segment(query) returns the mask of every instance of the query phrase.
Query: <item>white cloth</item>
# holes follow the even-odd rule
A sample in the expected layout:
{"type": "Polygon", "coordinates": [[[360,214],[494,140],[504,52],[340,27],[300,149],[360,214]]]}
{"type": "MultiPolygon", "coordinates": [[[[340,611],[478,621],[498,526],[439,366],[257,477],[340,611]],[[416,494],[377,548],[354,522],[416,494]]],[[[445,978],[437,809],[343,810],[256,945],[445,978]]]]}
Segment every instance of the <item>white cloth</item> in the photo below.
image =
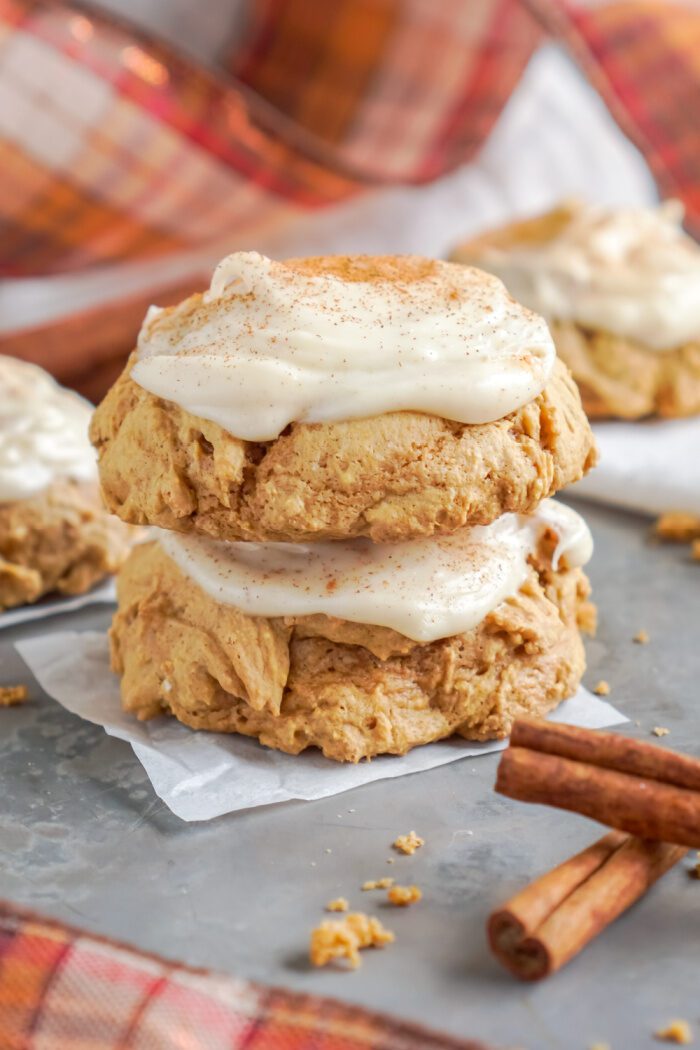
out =
{"type": "MultiPolygon", "coordinates": [[[[237,735],[194,732],[172,719],[162,718],[142,723],[121,710],[118,678],[110,673],[107,637],[99,632],[63,632],[18,642],[16,648],[43,689],[67,710],[104,728],[108,734],[129,742],[146,771],[156,793],[179,818],[188,821],[207,820],[232,811],[294,799],[318,799],[343,792],[361,784],[429,769],[457,760],[504,749],[506,741],[473,744],[455,739],[416,748],[404,757],[385,756],[355,765],[334,763],[313,750],[295,757],[262,747],[256,741],[237,735]]],[[[561,704],[553,720],[596,728],[615,725],[628,720],[613,707],[581,688],[575,697],[561,704]]]]}
{"type": "Polygon", "coordinates": [[[700,416],[686,420],[600,423],[593,426],[601,455],[600,463],[587,477],[567,491],[567,495],[615,505],[638,512],[658,515],[668,511],[683,511],[700,516],[700,416]]]}

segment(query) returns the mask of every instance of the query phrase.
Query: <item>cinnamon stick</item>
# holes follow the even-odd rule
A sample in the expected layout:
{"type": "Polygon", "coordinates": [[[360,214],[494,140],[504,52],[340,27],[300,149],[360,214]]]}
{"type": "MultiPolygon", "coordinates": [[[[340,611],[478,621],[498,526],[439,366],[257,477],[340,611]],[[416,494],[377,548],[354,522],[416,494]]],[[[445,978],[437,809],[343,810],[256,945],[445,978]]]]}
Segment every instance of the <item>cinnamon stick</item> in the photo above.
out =
{"type": "Polygon", "coordinates": [[[545,804],[579,813],[604,824],[643,838],[700,848],[700,761],[618,735],[522,719],[514,724],[510,746],[503,754],[498,770],[496,790],[514,799],[545,804]]]}
{"type": "Polygon", "coordinates": [[[491,915],[488,924],[488,934],[491,947],[498,960],[513,974],[523,980],[540,980],[561,968],[596,936],[645,893],[647,889],[688,852],[684,847],[641,839],[614,831],[534,882],[491,915]]]}
{"type": "Polygon", "coordinates": [[[510,738],[511,745],[544,752],[662,782],[700,792],[700,759],[680,754],[653,744],[623,736],[619,734],[523,717],[514,722],[510,738]]]}

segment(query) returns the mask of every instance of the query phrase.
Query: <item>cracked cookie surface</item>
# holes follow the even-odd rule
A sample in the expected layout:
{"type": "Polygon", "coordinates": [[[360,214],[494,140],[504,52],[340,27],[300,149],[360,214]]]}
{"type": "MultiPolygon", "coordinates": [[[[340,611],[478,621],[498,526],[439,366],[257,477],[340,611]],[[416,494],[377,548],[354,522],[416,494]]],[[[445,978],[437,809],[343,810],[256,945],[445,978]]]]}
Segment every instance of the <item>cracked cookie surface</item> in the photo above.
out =
{"type": "Polygon", "coordinates": [[[116,572],[128,552],[132,538],[128,528],[109,514],[102,505],[97,484],[66,481],[55,482],[38,495],[16,502],[0,504],[0,610],[35,602],[51,592],[67,595],[83,594],[107,575],[116,572]]]}
{"type": "Polygon", "coordinates": [[[551,380],[539,397],[500,421],[471,426],[416,412],[398,412],[340,423],[293,424],[275,441],[256,443],[239,440],[221,428],[143,390],[129,378],[129,366],[96,411],[90,436],[98,451],[101,486],[108,507],[126,522],[200,534],[223,540],[300,541],[368,536],[377,541],[397,541],[491,522],[505,512],[529,513],[544,498],[580,478],[597,461],[594,441],[575,385],[566,367],[557,361],[551,380]]]}

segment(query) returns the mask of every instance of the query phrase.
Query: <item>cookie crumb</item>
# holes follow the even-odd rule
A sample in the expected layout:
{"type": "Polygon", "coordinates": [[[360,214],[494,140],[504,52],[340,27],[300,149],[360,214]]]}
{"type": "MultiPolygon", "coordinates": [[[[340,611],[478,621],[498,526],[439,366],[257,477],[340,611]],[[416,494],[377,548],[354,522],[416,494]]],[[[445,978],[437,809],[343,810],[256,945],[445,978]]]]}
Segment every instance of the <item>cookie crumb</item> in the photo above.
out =
{"type": "Polygon", "coordinates": [[[394,878],[390,877],[383,877],[377,880],[368,880],[363,883],[361,889],[365,891],[380,889],[389,889],[394,883],[394,878]]]}
{"type": "Polygon", "coordinates": [[[387,859],[386,863],[389,864],[394,864],[395,862],[395,858],[391,857],[387,859]]]}
{"type": "Polygon", "coordinates": [[[659,737],[663,737],[669,735],[670,731],[667,727],[655,726],[651,731],[654,736],[659,737]]]}
{"type": "Polygon", "coordinates": [[[655,533],[660,539],[672,542],[685,543],[700,539],[700,518],[692,514],[681,512],[670,512],[660,516],[655,525],[655,533]]]}
{"type": "Polygon", "coordinates": [[[611,1050],[610,1044],[601,1042],[597,1042],[589,1045],[588,1050],[611,1050]]]}
{"type": "Polygon", "coordinates": [[[394,886],[390,888],[387,895],[390,903],[399,906],[407,906],[422,900],[422,891],[415,885],[410,886],[394,886]]]}
{"type": "Polygon", "coordinates": [[[654,1033],[654,1037],[658,1040],[683,1045],[690,1045],[693,1040],[692,1030],[688,1022],[684,1020],[673,1019],[665,1028],[658,1030],[654,1033]]]}
{"type": "Polygon", "coordinates": [[[413,855],[416,851],[424,845],[424,839],[419,836],[412,829],[408,834],[399,836],[393,843],[393,847],[405,855],[413,855]]]}
{"type": "Polygon", "coordinates": [[[28,698],[28,688],[24,685],[17,685],[13,686],[4,686],[0,687],[0,707],[7,707],[18,706],[26,702],[28,698]]]}
{"type": "Polygon", "coordinates": [[[594,694],[601,696],[606,696],[610,694],[611,688],[608,682],[604,680],[600,680],[596,685],[593,690],[594,694]]]}
{"type": "Polygon", "coordinates": [[[700,539],[696,539],[692,544],[691,549],[691,557],[693,560],[700,561],[700,539]]]}
{"type": "Polygon", "coordinates": [[[321,967],[336,960],[346,959],[350,969],[356,969],[361,963],[359,950],[370,947],[378,947],[391,943],[395,940],[394,934],[385,928],[379,920],[362,913],[351,913],[341,920],[326,920],[312,931],[310,942],[310,960],[313,966],[321,967]]]}
{"type": "Polygon", "coordinates": [[[328,902],[325,907],[325,910],[331,912],[347,912],[349,908],[349,902],[343,897],[338,897],[328,902]]]}
{"type": "Polygon", "coordinates": [[[640,629],[634,637],[633,641],[638,644],[644,645],[649,643],[650,639],[648,632],[644,629],[640,629]]]}
{"type": "Polygon", "coordinates": [[[330,848],[325,848],[324,851],[326,854],[330,854],[332,853],[332,849],[330,848]]]}
{"type": "Polygon", "coordinates": [[[691,878],[698,880],[700,880],[700,861],[697,861],[692,868],[688,869],[688,873],[691,878]]]}

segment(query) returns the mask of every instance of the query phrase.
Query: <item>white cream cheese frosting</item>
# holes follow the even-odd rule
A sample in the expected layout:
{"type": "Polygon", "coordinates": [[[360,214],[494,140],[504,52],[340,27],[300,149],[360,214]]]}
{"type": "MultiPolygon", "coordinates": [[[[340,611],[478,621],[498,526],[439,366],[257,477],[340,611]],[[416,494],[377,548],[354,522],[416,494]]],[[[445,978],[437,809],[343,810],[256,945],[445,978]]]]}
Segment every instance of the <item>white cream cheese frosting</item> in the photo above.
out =
{"type": "Polygon", "coordinates": [[[341,421],[403,410],[419,411],[466,423],[485,423],[501,418],[539,396],[551,373],[556,352],[544,320],[512,300],[499,280],[478,270],[414,257],[399,258],[391,279],[371,273],[371,260],[367,260],[367,280],[345,279],[341,272],[301,271],[253,252],[240,252],[224,258],[215,271],[210,288],[199,304],[189,299],[173,310],[150,309],[141,331],[132,378],[146,390],[220,426],[239,438],[255,441],[275,439],[290,422],[341,421]]]}
{"type": "Polygon", "coordinates": [[[551,240],[501,247],[490,245],[479,248],[479,264],[501,278],[514,297],[549,320],[570,321],[634,340],[655,351],[665,351],[700,339],[700,245],[683,231],[683,205],[671,199],[657,207],[608,210],[598,206],[572,203],[572,217],[551,240]]]}
{"type": "Polygon", "coordinates": [[[323,614],[365,624],[387,627],[419,642],[427,642],[465,632],[476,626],[502,601],[516,593],[526,577],[529,558],[544,531],[551,529],[558,537],[553,566],[563,558],[570,567],[585,565],[592,553],[592,537],[585,522],[574,510],[552,500],[544,500],[531,517],[507,513],[488,526],[477,526],[448,535],[394,544],[376,544],[364,539],[309,544],[224,542],[159,530],[159,543],[180,569],[212,598],[253,616],[276,617],[323,614]]]}
{"type": "Polygon", "coordinates": [[[17,501],[36,495],[56,480],[65,478],[81,482],[97,480],[96,456],[88,438],[88,428],[92,407],[78,395],[60,386],[42,368],[13,358],[0,356],[0,503],[17,501]]]}

